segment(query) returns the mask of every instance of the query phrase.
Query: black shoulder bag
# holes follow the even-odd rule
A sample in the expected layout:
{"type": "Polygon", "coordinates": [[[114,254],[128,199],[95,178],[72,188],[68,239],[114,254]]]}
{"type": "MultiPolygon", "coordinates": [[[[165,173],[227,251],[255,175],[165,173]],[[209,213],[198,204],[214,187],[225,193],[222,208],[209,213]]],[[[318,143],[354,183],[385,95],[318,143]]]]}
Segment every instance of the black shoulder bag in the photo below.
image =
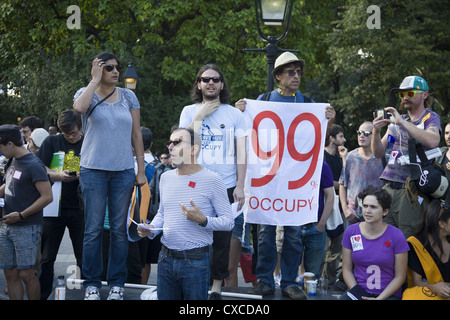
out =
{"type": "Polygon", "coordinates": [[[114,90],[108,95],[104,98],[94,105],[94,106],[90,111],[87,116],[86,119],[87,120],[96,107],[102,103],[106,100],[111,96],[113,95],[116,89],[115,87],[114,90]]]}
{"type": "Polygon", "coordinates": [[[408,143],[408,149],[410,161],[411,178],[414,182],[418,190],[424,194],[433,198],[440,199],[444,198],[448,191],[449,182],[447,178],[444,170],[440,164],[433,160],[428,159],[421,144],[416,142],[415,138],[409,138],[408,143]],[[421,162],[420,165],[417,161],[417,154],[421,162]]]}

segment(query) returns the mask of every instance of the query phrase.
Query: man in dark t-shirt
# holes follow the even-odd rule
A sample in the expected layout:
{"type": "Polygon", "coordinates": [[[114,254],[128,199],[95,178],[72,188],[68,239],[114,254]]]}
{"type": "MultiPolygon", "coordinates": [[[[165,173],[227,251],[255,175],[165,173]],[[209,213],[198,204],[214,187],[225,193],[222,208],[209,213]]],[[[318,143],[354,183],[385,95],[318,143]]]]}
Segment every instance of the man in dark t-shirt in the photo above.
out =
{"type": "Polygon", "coordinates": [[[83,136],[81,132],[81,116],[71,109],[62,112],[58,118],[58,126],[61,134],[48,136],[44,141],[37,155],[45,165],[51,181],[55,183],[53,187],[61,187],[61,198],[59,215],[56,217],[44,217],[42,240],[41,248],[42,252],[41,265],[41,273],[39,277],[41,288],[41,300],[46,300],[50,295],[52,291],[54,272],[54,264],[66,227],[68,228],[74,253],[77,263],[79,273],[77,276],[81,275],[82,246],[83,242],[84,218],[80,203],[80,198],[78,194],[80,162],[80,153],[83,140],[83,136]],[[61,169],[54,169],[52,161],[55,155],[60,152],[64,152],[64,161],[61,169]]]}
{"type": "Polygon", "coordinates": [[[5,173],[5,183],[0,186],[0,198],[4,198],[4,211],[0,223],[0,268],[4,270],[10,300],[23,300],[24,296],[23,283],[25,286],[28,299],[33,300],[39,300],[39,282],[35,273],[35,266],[42,226],[43,208],[51,202],[53,198],[51,188],[45,168],[41,161],[24,147],[19,127],[15,125],[1,125],[0,130],[0,153],[9,159],[5,173]]]}

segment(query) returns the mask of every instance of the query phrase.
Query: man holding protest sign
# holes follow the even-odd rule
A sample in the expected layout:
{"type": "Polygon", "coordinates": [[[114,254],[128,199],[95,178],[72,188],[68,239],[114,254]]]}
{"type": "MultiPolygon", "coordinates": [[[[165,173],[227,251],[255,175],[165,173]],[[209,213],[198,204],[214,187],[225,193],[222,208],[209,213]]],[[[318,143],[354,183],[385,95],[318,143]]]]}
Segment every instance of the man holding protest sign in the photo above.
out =
{"type": "Polygon", "coordinates": [[[280,285],[283,295],[298,300],[307,298],[295,281],[302,256],[302,247],[300,237],[300,226],[317,222],[319,184],[322,166],[316,164],[322,164],[324,138],[326,130],[325,122],[332,123],[336,113],[331,106],[323,104],[303,105],[301,109],[293,108],[288,104],[315,102],[298,91],[305,63],[290,52],[285,52],[276,59],[273,74],[279,88],[261,95],[257,99],[280,103],[257,102],[241,99],[236,103],[236,107],[247,114],[248,119],[252,119],[253,123],[252,138],[249,137],[247,182],[250,194],[246,209],[246,222],[260,224],[256,275],[259,280],[256,292],[262,295],[274,294],[275,288],[273,274],[277,261],[277,254],[275,242],[276,225],[284,225],[284,237],[281,258],[281,267],[282,279],[280,285]],[[271,134],[276,133],[278,144],[271,149],[270,145],[273,140],[271,134]],[[295,174],[302,177],[296,181],[290,181],[295,174]],[[311,150],[302,154],[302,150],[311,150]],[[289,129],[284,130],[285,124],[289,129]],[[306,172],[302,175],[306,166],[306,172]]]}

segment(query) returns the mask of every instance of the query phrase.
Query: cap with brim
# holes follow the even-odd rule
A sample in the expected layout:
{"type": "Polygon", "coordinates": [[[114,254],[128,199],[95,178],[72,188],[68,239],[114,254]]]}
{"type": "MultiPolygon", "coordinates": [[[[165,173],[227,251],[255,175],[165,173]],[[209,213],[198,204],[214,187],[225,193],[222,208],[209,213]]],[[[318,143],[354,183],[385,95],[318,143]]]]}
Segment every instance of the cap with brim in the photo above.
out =
{"type": "Polygon", "coordinates": [[[400,88],[393,88],[392,87],[391,92],[396,92],[401,91],[414,90],[429,91],[429,88],[427,83],[422,77],[416,76],[408,76],[403,79],[403,80],[399,87],[400,88]]]}
{"type": "Polygon", "coordinates": [[[19,142],[22,138],[20,130],[20,128],[16,125],[5,124],[0,126],[0,143],[5,144],[9,142],[10,141],[14,143],[19,142]]]}
{"type": "Polygon", "coordinates": [[[275,76],[276,72],[281,68],[284,66],[294,62],[299,62],[301,65],[301,69],[304,70],[305,62],[306,61],[297,58],[293,53],[289,52],[284,52],[276,59],[272,73],[273,76],[275,76]]]}

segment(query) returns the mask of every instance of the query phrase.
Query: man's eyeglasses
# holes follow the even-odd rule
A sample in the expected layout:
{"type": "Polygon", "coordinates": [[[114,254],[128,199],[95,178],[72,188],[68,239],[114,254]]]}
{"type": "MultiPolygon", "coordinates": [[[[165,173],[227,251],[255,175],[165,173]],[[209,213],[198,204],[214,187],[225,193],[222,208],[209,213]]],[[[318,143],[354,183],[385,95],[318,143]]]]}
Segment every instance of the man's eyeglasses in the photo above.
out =
{"type": "Polygon", "coordinates": [[[302,70],[288,70],[284,72],[289,76],[292,77],[296,75],[301,76],[302,74],[302,70]]]}
{"type": "Polygon", "coordinates": [[[413,98],[415,97],[417,93],[420,93],[424,91],[402,91],[398,92],[398,94],[401,99],[403,99],[404,97],[413,98]]]}
{"type": "Polygon", "coordinates": [[[122,67],[119,65],[107,64],[109,65],[105,65],[104,69],[108,72],[112,72],[114,68],[119,72],[120,72],[122,67]]]}
{"type": "Polygon", "coordinates": [[[64,137],[68,138],[72,137],[76,137],[80,132],[79,130],[75,132],[66,133],[64,132],[62,133],[64,137]]]}
{"type": "Polygon", "coordinates": [[[171,158],[168,156],[161,156],[160,159],[164,159],[165,160],[171,158]]]}
{"type": "Polygon", "coordinates": [[[204,83],[208,83],[212,80],[214,83],[218,83],[222,80],[221,79],[220,77],[201,77],[200,80],[204,83]]]}
{"type": "Polygon", "coordinates": [[[359,136],[362,134],[366,137],[367,137],[372,134],[372,132],[367,130],[358,130],[357,133],[358,137],[359,136]]]}

